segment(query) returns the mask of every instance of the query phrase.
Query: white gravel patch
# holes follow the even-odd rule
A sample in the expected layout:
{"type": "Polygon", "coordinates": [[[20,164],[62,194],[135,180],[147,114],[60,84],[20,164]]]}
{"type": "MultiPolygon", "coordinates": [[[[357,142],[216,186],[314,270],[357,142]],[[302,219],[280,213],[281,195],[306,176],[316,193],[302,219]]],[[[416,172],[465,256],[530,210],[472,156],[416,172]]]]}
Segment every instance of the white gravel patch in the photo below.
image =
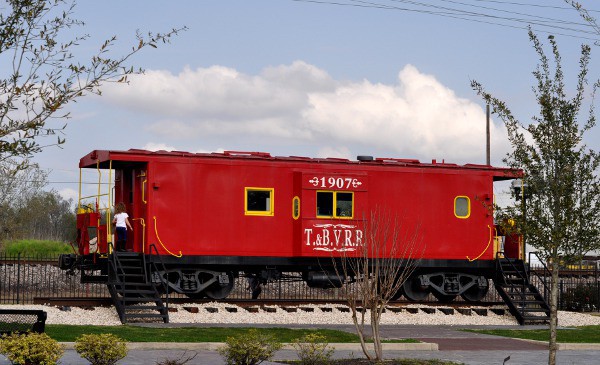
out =
{"type": "MultiPolygon", "coordinates": [[[[221,324],[225,323],[240,324],[273,324],[277,325],[294,324],[352,324],[351,314],[337,309],[344,306],[337,304],[309,305],[301,305],[296,312],[287,312],[282,308],[274,306],[276,312],[270,312],[256,306],[258,313],[252,313],[244,308],[225,303],[212,302],[203,304],[170,304],[176,311],[170,313],[170,323],[184,323],[221,324]],[[192,313],[183,307],[198,308],[198,313],[192,313]],[[217,309],[216,313],[210,313],[207,308],[217,309]],[[237,312],[230,312],[226,308],[236,308],[237,312]]],[[[389,325],[397,324],[406,325],[518,325],[517,321],[507,312],[503,315],[498,315],[489,310],[486,316],[476,314],[473,310],[471,315],[456,313],[447,315],[438,310],[433,314],[429,314],[420,309],[417,313],[408,313],[405,309],[398,313],[387,310],[382,316],[380,324],[389,325]]],[[[57,307],[41,305],[0,305],[1,309],[33,309],[46,311],[48,315],[46,323],[51,324],[96,325],[121,325],[115,307],[97,307],[92,310],[72,307],[67,310],[62,310],[57,307]]],[[[600,316],[582,313],[559,311],[559,325],[567,327],[589,325],[600,325],[600,316]]],[[[402,308],[436,308],[423,305],[410,304],[402,308]]]]}

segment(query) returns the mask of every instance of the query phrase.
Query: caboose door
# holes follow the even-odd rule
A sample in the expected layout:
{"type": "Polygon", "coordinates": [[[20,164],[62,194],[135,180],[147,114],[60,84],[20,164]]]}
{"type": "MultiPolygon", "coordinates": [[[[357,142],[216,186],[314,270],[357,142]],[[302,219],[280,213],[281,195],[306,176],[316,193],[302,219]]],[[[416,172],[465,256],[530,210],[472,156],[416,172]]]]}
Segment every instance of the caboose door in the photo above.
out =
{"type": "Polygon", "coordinates": [[[304,256],[328,256],[342,252],[355,252],[362,243],[363,239],[362,223],[364,215],[363,209],[368,203],[367,191],[368,181],[367,175],[363,173],[333,172],[318,170],[314,171],[305,171],[297,177],[301,180],[297,183],[301,188],[301,210],[300,229],[295,230],[300,234],[300,254],[304,256]]]}
{"type": "Polygon", "coordinates": [[[129,213],[130,217],[130,222],[133,228],[133,232],[131,232],[131,240],[128,239],[128,244],[134,252],[145,252],[145,247],[146,227],[149,223],[147,220],[147,206],[148,202],[147,183],[147,164],[142,164],[144,165],[136,166],[132,171],[132,180],[133,184],[132,195],[132,201],[131,208],[129,213]]]}

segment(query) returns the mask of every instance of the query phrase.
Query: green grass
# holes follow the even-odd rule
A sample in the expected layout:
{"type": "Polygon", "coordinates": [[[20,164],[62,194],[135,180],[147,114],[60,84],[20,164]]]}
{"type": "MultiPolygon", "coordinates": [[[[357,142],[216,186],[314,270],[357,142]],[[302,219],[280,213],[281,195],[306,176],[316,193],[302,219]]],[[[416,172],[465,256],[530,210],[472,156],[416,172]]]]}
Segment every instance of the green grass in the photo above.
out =
{"type": "Polygon", "coordinates": [[[56,256],[62,253],[71,253],[72,249],[69,244],[62,242],[42,240],[18,240],[12,241],[5,242],[1,250],[4,255],[16,256],[19,254],[23,257],[35,257],[56,256]]]}
{"type": "MultiPolygon", "coordinates": [[[[557,332],[557,342],[564,343],[600,343],[600,326],[583,326],[566,329],[559,329],[557,332]]],[[[497,329],[495,330],[465,330],[465,331],[499,336],[542,341],[549,341],[549,330],[545,329],[535,330],[517,330],[497,329]]]]}
{"type": "MultiPolygon", "coordinates": [[[[48,324],[46,328],[46,334],[60,342],[73,342],[79,336],[83,334],[95,334],[110,333],[130,342],[224,342],[229,337],[243,335],[251,328],[227,327],[221,327],[201,328],[197,327],[155,328],[125,325],[121,326],[88,326],[54,325],[48,324]]],[[[342,331],[323,329],[314,330],[306,329],[266,328],[258,328],[258,330],[275,336],[279,342],[289,343],[310,333],[316,333],[325,337],[328,343],[353,343],[359,341],[357,335],[342,331]]],[[[398,342],[419,342],[411,339],[395,341],[398,342]]]]}

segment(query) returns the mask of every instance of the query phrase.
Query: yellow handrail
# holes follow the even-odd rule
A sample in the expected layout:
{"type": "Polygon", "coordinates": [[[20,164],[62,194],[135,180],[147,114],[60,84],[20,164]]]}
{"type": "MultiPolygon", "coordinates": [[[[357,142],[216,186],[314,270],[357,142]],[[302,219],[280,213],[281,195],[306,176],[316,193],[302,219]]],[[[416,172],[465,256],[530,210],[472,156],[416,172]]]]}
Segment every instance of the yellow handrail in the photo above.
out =
{"type": "Polygon", "coordinates": [[[470,262],[474,261],[478,259],[486,252],[490,245],[492,241],[492,228],[489,224],[488,226],[490,233],[490,235],[488,243],[486,247],[478,256],[473,259],[469,258],[469,256],[465,256],[468,260],[470,262]]]}
{"type": "MultiPolygon", "coordinates": [[[[145,204],[147,204],[147,200],[145,198],[145,186],[147,182],[147,179],[144,179],[142,182],[142,202],[145,204]]],[[[142,171],[138,177],[146,177],[146,175],[145,171],[142,171]]]]}
{"type": "Polygon", "coordinates": [[[147,204],[147,200],[145,198],[145,188],[147,181],[147,179],[144,179],[142,183],[142,200],[144,204],[147,204]]]}
{"type": "Polygon", "coordinates": [[[108,185],[109,183],[108,190],[108,204],[107,202],[108,207],[106,213],[107,219],[106,217],[107,233],[107,240],[108,242],[108,238],[112,236],[112,227],[111,212],[111,208],[114,204],[112,201],[111,191],[113,190],[111,189],[112,183],[112,160],[110,160],[109,163],[109,174],[108,185]]]}
{"type": "Polygon", "coordinates": [[[82,170],[83,169],[79,168],[79,176],[78,197],[78,201],[77,212],[80,212],[81,207],[81,203],[82,197],[81,198],[82,180],[82,170]]]}
{"type": "Polygon", "coordinates": [[[157,221],[156,216],[153,216],[154,224],[154,228],[156,236],[156,237],[163,248],[166,251],[171,255],[178,258],[182,257],[182,251],[179,251],[179,254],[177,255],[168,250],[162,242],[158,234],[157,229],[157,221]]]}

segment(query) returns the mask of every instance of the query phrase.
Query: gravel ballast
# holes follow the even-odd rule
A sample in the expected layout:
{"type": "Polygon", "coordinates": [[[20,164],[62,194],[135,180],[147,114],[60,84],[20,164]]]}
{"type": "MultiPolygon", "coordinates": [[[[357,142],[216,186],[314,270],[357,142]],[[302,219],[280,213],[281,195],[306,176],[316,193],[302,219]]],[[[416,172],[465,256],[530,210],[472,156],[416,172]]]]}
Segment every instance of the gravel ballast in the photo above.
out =
{"type": "MultiPolygon", "coordinates": [[[[345,307],[337,304],[309,305],[303,305],[291,312],[288,308],[276,307],[254,307],[250,310],[232,304],[212,302],[200,304],[193,303],[185,304],[170,304],[170,323],[182,323],[221,324],[225,323],[246,324],[271,324],[275,325],[296,324],[352,324],[352,317],[345,307]]],[[[437,307],[411,304],[402,307],[401,312],[387,310],[382,316],[380,324],[387,325],[399,324],[404,325],[519,325],[514,317],[506,309],[503,315],[495,313],[491,310],[474,307],[469,315],[454,311],[454,314],[446,314],[437,307]]],[[[115,307],[98,307],[85,309],[76,307],[59,307],[40,305],[9,305],[3,304],[0,308],[5,309],[33,309],[46,311],[48,315],[46,324],[97,325],[121,325],[115,307]]],[[[563,327],[592,325],[600,325],[600,316],[584,313],[559,311],[558,325],[563,327]]]]}

